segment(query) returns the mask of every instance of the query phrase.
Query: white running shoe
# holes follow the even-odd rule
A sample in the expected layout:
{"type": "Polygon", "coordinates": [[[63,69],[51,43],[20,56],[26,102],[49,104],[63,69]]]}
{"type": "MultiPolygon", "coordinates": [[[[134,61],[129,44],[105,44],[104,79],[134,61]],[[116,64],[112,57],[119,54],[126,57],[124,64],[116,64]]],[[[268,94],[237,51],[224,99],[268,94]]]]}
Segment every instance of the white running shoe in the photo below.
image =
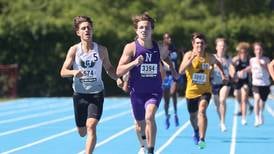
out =
{"type": "Polygon", "coordinates": [[[260,125],[259,120],[259,118],[257,117],[255,117],[254,126],[257,127],[260,125]]]}
{"type": "Polygon", "coordinates": [[[224,123],[221,123],[220,126],[222,132],[226,132],[227,130],[227,129],[224,123]]]}
{"type": "Polygon", "coordinates": [[[247,125],[247,123],[246,119],[242,119],[241,122],[242,125],[247,125]]]}
{"type": "Polygon", "coordinates": [[[146,149],[143,147],[142,146],[138,152],[138,154],[146,154],[146,149]]]}
{"type": "Polygon", "coordinates": [[[254,126],[257,127],[260,125],[258,120],[255,119],[254,126]]]}
{"type": "Polygon", "coordinates": [[[260,117],[258,121],[259,126],[260,125],[263,125],[264,124],[264,120],[263,117],[260,117]]]}

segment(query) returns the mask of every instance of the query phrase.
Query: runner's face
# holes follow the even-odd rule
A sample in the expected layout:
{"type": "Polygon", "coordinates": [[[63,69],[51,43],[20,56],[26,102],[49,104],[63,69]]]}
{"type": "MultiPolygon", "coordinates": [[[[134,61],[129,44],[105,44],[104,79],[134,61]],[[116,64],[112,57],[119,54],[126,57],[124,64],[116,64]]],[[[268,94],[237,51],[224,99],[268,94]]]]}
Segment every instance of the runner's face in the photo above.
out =
{"type": "Polygon", "coordinates": [[[204,40],[199,38],[196,38],[193,42],[192,40],[193,51],[197,51],[195,52],[200,53],[204,52],[206,45],[204,40]]]}
{"type": "Polygon", "coordinates": [[[242,60],[246,60],[247,58],[247,50],[245,49],[240,49],[239,54],[240,59],[242,60]]]}
{"type": "Polygon", "coordinates": [[[263,51],[261,46],[259,45],[254,45],[254,53],[256,57],[258,57],[262,56],[263,51]]]}
{"type": "Polygon", "coordinates": [[[216,45],[216,50],[218,54],[223,55],[225,54],[226,49],[226,45],[224,41],[218,41],[216,45]]]}
{"type": "Polygon", "coordinates": [[[151,39],[152,32],[151,23],[148,21],[139,21],[137,25],[136,33],[138,37],[139,38],[143,40],[150,39],[151,39]]]}
{"type": "Polygon", "coordinates": [[[92,29],[91,25],[87,22],[83,22],[79,24],[79,28],[77,32],[76,33],[81,39],[82,40],[88,41],[91,40],[92,36],[92,29]]]}
{"type": "Polygon", "coordinates": [[[164,40],[164,43],[169,44],[171,44],[171,38],[169,34],[165,34],[163,38],[164,38],[163,42],[164,40]]]}

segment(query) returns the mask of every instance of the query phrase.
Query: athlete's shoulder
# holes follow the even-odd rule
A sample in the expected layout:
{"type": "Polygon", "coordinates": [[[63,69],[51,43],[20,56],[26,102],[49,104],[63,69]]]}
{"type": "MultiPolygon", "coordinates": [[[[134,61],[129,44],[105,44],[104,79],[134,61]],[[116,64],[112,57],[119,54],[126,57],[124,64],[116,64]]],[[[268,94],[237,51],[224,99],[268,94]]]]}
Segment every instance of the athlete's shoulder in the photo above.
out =
{"type": "Polygon", "coordinates": [[[96,44],[98,48],[98,50],[99,52],[104,51],[108,50],[106,49],[108,48],[103,45],[99,44],[95,42],[93,43],[96,44]]]}
{"type": "Polygon", "coordinates": [[[192,50],[187,51],[184,55],[184,56],[188,56],[192,55],[192,50]]]}
{"type": "Polygon", "coordinates": [[[79,43],[72,45],[69,49],[68,53],[71,54],[75,54],[78,48],[79,44],[79,43]]]}
{"type": "Polygon", "coordinates": [[[249,60],[249,64],[252,65],[253,65],[256,60],[256,57],[251,57],[249,60]]]}
{"type": "Polygon", "coordinates": [[[135,41],[133,41],[128,43],[127,43],[124,48],[124,50],[126,50],[129,51],[127,50],[131,51],[135,51],[136,45],[135,41]]]}
{"type": "Polygon", "coordinates": [[[80,43],[78,43],[73,45],[69,48],[75,50],[78,48],[78,47],[80,43]]]}
{"type": "Polygon", "coordinates": [[[134,41],[133,41],[126,43],[126,45],[124,46],[131,48],[136,46],[136,42],[134,41]]]}
{"type": "Polygon", "coordinates": [[[235,56],[232,58],[232,62],[235,62],[239,60],[239,56],[237,56],[239,55],[235,56]]]}
{"type": "Polygon", "coordinates": [[[256,59],[256,57],[251,57],[249,60],[250,62],[256,59]]]}
{"type": "Polygon", "coordinates": [[[267,62],[269,63],[270,62],[270,58],[266,56],[264,56],[263,59],[267,62]]]}
{"type": "Polygon", "coordinates": [[[205,52],[206,57],[212,58],[216,58],[217,56],[214,54],[209,52],[205,52]]]}

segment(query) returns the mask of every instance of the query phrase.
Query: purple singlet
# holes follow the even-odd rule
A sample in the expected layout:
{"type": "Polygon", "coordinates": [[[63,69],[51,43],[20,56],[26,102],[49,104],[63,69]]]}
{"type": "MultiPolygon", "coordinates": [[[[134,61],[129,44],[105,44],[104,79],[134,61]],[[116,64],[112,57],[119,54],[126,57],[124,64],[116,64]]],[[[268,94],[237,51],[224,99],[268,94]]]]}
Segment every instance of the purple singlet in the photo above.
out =
{"type": "Polygon", "coordinates": [[[149,49],[147,49],[140,45],[138,41],[135,41],[136,47],[135,55],[132,60],[134,60],[140,55],[144,56],[144,61],[142,65],[136,66],[132,69],[130,71],[129,85],[131,90],[137,93],[145,93],[162,92],[161,86],[162,80],[161,78],[159,65],[160,61],[160,52],[158,46],[156,42],[153,42],[153,48],[149,49]]]}
{"type": "Polygon", "coordinates": [[[134,116],[136,120],[141,121],[139,120],[144,120],[145,116],[145,109],[148,104],[154,104],[158,107],[160,103],[162,95],[162,82],[159,65],[160,61],[160,53],[159,48],[156,42],[153,42],[153,48],[149,49],[147,49],[140,45],[138,41],[137,40],[135,41],[136,47],[135,55],[132,60],[134,60],[140,55],[144,56],[144,61],[141,65],[133,67],[130,71],[129,83],[131,100],[134,116]]]}

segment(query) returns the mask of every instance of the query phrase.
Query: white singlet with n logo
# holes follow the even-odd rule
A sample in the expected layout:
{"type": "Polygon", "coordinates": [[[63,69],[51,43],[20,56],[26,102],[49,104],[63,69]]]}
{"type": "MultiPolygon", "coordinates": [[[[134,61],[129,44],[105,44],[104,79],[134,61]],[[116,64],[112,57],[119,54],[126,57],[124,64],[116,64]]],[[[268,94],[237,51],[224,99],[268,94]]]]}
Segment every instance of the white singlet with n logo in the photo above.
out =
{"type": "Polygon", "coordinates": [[[73,79],[73,83],[72,85],[74,92],[81,93],[96,93],[101,92],[104,88],[103,82],[101,78],[102,66],[102,62],[99,56],[99,52],[97,43],[93,42],[93,49],[87,53],[86,53],[82,50],[81,43],[78,44],[74,62],[73,67],[74,70],[81,70],[84,75],[82,77],[78,78],[74,77],[73,79]]]}

